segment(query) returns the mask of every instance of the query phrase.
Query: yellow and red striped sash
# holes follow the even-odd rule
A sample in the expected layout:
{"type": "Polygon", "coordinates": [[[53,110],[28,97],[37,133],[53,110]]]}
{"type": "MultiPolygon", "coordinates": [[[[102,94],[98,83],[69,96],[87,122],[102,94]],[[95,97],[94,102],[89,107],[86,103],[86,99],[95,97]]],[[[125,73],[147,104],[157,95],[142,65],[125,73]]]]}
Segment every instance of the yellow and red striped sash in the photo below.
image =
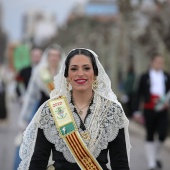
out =
{"type": "Polygon", "coordinates": [[[50,100],[48,103],[55,122],[55,124],[59,132],[60,136],[65,142],[70,151],[75,159],[81,170],[102,170],[101,166],[99,164],[95,158],[90,152],[86,146],[79,133],[77,128],[73,117],[70,109],[69,105],[65,96],[60,96],[59,98],[50,100]]]}

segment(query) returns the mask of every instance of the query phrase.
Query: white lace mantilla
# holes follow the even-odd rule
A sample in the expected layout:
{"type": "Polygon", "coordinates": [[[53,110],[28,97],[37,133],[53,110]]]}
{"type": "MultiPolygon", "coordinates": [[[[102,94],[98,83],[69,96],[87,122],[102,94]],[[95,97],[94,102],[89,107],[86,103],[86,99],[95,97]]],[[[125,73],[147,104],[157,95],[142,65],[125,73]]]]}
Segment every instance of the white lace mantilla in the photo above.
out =
{"type": "MultiPolygon", "coordinates": [[[[90,107],[91,112],[88,116],[85,121],[85,126],[91,137],[89,141],[84,141],[88,148],[94,156],[96,159],[102,150],[108,148],[108,143],[114,140],[118,134],[120,128],[124,128],[126,123],[123,116],[123,111],[119,105],[108,100],[98,95],[94,95],[93,103],[90,107]]],[[[31,152],[32,152],[30,148],[34,148],[35,142],[37,134],[37,129],[39,128],[43,129],[45,136],[47,140],[54,144],[57,151],[62,152],[65,158],[68,162],[75,163],[75,160],[66,145],[62,138],[60,138],[58,130],[57,130],[47,102],[45,104],[41,112],[37,122],[27,127],[29,128],[24,135],[24,139],[23,143],[21,147],[20,154],[21,158],[24,159],[25,163],[30,162],[30,156],[31,152]]],[[[80,119],[78,115],[74,111],[74,107],[69,100],[71,110],[73,114],[76,124],[80,133],[81,133],[80,124],[80,119]]],[[[22,162],[22,166],[25,164],[22,162]]]]}

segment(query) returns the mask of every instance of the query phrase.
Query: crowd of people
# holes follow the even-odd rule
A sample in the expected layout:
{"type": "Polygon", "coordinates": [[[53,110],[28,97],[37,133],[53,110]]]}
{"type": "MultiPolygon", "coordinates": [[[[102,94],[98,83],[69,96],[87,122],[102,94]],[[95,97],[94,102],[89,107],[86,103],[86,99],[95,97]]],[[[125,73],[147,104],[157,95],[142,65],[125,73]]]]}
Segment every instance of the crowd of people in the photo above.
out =
{"type": "MultiPolygon", "coordinates": [[[[110,163],[110,168],[118,170],[130,170],[130,147],[131,149],[128,127],[129,122],[127,118],[132,119],[144,126],[146,131],[146,142],[145,147],[148,163],[148,170],[154,170],[163,168],[163,164],[161,158],[161,150],[164,142],[168,134],[168,122],[169,100],[167,95],[170,91],[170,75],[163,70],[164,66],[164,59],[162,55],[157,53],[152,56],[149,68],[146,73],[142,74],[138,80],[132,65],[127,72],[127,77],[123,83],[124,97],[126,104],[126,108],[123,108],[111,88],[111,81],[100,62],[96,53],[91,50],[83,48],[77,48],[72,50],[66,55],[62,47],[57,44],[52,44],[44,50],[38,47],[34,46],[29,50],[30,64],[22,67],[20,62],[19,70],[14,68],[12,76],[5,77],[4,72],[8,69],[1,64],[0,69],[0,123],[8,118],[6,99],[6,90],[8,83],[11,79],[15,79],[15,93],[20,106],[20,111],[17,124],[19,131],[15,139],[16,149],[13,170],[36,170],[55,169],[59,170],[70,169],[76,170],[81,169],[99,169],[108,170],[107,166],[108,160],[107,155],[109,151],[110,163]]],[[[15,54],[13,60],[15,59],[15,54]]]]}

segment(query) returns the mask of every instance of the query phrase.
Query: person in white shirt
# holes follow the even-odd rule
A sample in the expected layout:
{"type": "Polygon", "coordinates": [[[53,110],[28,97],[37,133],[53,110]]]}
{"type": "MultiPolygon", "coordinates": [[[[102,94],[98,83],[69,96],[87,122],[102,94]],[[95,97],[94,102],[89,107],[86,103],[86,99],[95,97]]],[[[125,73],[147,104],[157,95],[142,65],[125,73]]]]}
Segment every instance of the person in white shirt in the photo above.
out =
{"type": "Polygon", "coordinates": [[[164,61],[163,57],[159,54],[154,54],[151,59],[151,62],[150,69],[140,77],[140,79],[136,94],[134,106],[135,106],[134,110],[134,114],[133,116],[135,120],[142,122],[142,119],[145,123],[146,135],[146,146],[145,144],[148,162],[148,166],[149,170],[155,170],[158,166],[158,168],[162,168],[162,163],[160,155],[161,148],[167,136],[168,124],[168,103],[166,102],[162,103],[162,108],[160,109],[156,109],[159,102],[163,97],[164,99],[169,90],[170,92],[170,77],[163,69],[164,65],[164,61]],[[143,117],[140,111],[140,107],[141,100],[143,97],[143,117]],[[158,134],[158,137],[156,141],[155,135],[158,134]]]}

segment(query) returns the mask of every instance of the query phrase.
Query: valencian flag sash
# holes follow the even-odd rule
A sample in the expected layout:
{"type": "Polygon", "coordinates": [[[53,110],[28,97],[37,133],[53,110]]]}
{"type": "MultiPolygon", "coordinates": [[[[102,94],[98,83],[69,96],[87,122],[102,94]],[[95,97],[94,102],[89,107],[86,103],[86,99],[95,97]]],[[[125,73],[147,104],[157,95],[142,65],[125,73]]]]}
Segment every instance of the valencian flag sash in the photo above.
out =
{"type": "Polygon", "coordinates": [[[53,80],[49,71],[47,68],[44,68],[40,70],[40,74],[42,81],[46,84],[47,88],[51,91],[54,89],[54,85],[53,80]]]}
{"type": "Polygon", "coordinates": [[[77,163],[81,169],[82,170],[102,170],[101,166],[99,164],[92,154],[91,154],[81,137],[79,133],[75,122],[71,111],[69,105],[65,96],[61,96],[57,98],[51,100],[50,99],[48,103],[55,122],[56,128],[58,129],[60,136],[64,140],[66,144],[73,156],[77,163]]]}

